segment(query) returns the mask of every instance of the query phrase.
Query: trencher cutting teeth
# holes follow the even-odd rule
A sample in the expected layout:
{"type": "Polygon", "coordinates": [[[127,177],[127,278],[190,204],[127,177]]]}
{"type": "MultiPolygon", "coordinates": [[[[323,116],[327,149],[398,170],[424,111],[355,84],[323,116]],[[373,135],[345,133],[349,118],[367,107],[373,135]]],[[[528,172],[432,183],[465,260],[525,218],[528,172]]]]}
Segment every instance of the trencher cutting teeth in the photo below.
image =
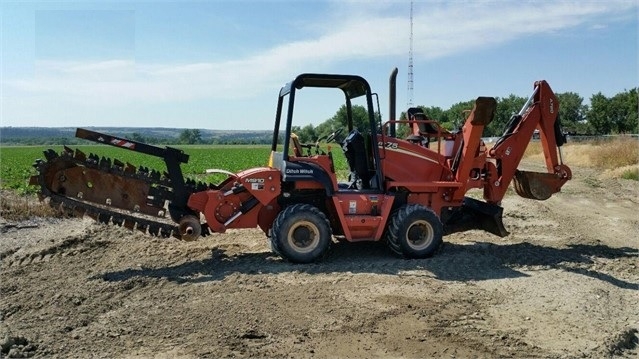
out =
{"type": "MultiPolygon", "coordinates": [[[[154,236],[181,238],[177,225],[163,221],[166,213],[164,206],[166,202],[171,200],[173,193],[170,179],[161,172],[141,166],[137,167],[121,160],[98,156],[94,154],[87,155],[79,149],[74,150],[65,146],[60,153],[50,149],[43,152],[46,160],[38,159],[33,165],[39,173],[30,179],[30,184],[40,186],[39,194],[41,198],[48,197],[50,205],[60,210],[65,216],[74,217],[88,216],[101,223],[112,224],[130,229],[136,229],[154,236]],[[110,198],[113,188],[126,189],[120,192],[121,198],[110,198]],[[94,201],[103,197],[109,197],[102,201],[94,201]],[[101,189],[106,186],[110,189],[101,189]]],[[[190,193],[216,187],[214,185],[188,179],[185,184],[187,191],[190,193]]]]}

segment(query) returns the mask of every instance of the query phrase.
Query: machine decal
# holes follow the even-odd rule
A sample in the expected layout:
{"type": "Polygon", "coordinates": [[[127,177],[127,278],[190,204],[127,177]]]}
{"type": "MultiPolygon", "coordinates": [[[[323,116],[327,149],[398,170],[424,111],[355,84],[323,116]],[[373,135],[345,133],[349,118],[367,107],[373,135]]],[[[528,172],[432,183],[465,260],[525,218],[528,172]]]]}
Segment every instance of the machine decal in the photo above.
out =
{"type": "Polygon", "coordinates": [[[350,201],[349,202],[349,214],[356,214],[357,212],[357,201],[353,200],[352,200],[350,201]]]}
{"type": "Polygon", "coordinates": [[[398,144],[397,142],[385,142],[379,141],[378,144],[379,147],[384,147],[388,149],[397,149],[399,145],[398,144]]]}
{"type": "Polygon", "coordinates": [[[131,142],[123,140],[117,139],[112,139],[110,143],[116,146],[123,147],[131,149],[133,149],[135,148],[135,144],[131,142]]]}
{"type": "Polygon", "coordinates": [[[264,178],[248,178],[244,181],[247,183],[250,183],[251,185],[251,189],[254,190],[263,190],[264,188],[264,182],[265,182],[264,178]]]}
{"type": "Polygon", "coordinates": [[[291,169],[287,168],[285,171],[286,174],[306,174],[313,175],[314,173],[315,172],[311,169],[303,169],[305,168],[299,169],[291,169]]]}

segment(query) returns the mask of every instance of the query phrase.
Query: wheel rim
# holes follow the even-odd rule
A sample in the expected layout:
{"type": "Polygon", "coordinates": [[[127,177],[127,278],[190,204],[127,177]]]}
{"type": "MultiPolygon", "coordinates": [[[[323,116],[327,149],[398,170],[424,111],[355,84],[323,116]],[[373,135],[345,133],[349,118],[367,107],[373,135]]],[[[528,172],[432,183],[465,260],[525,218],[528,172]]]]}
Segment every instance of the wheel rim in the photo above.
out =
{"type": "Polygon", "coordinates": [[[406,233],[406,242],[412,249],[417,250],[422,250],[426,248],[433,242],[434,238],[434,231],[432,225],[428,221],[424,220],[420,220],[412,223],[408,229],[406,233]]]}
{"type": "Polygon", "coordinates": [[[288,242],[292,249],[300,253],[308,253],[314,250],[318,245],[320,237],[320,232],[318,227],[310,221],[301,221],[296,223],[289,229],[287,237],[288,242]]]}

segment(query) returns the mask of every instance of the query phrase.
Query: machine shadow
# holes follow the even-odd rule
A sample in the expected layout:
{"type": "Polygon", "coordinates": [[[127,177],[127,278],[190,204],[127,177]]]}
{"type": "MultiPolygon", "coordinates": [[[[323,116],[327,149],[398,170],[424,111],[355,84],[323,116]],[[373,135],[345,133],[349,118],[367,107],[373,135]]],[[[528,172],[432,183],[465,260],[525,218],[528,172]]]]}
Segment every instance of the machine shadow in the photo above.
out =
{"type": "Polygon", "coordinates": [[[214,248],[210,258],[186,262],[178,265],[159,268],[127,269],[122,271],[108,272],[94,278],[111,282],[124,281],[134,278],[162,278],[180,283],[187,282],[197,283],[223,280],[230,275],[239,274],[255,275],[288,273],[293,272],[312,274],[351,273],[364,273],[389,275],[418,276],[446,281],[474,281],[523,277],[529,276],[521,270],[557,269],[579,274],[604,281],[621,288],[639,290],[639,283],[634,283],[594,269],[592,264],[601,259],[639,258],[639,250],[632,248],[612,248],[607,246],[582,244],[562,248],[548,247],[529,243],[501,244],[478,242],[467,244],[444,243],[438,252],[432,258],[409,260],[394,256],[383,243],[352,243],[345,242],[334,244],[328,256],[318,263],[306,264],[291,264],[269,252],[245,253],[228,255],[224,250],[214,248]]]}

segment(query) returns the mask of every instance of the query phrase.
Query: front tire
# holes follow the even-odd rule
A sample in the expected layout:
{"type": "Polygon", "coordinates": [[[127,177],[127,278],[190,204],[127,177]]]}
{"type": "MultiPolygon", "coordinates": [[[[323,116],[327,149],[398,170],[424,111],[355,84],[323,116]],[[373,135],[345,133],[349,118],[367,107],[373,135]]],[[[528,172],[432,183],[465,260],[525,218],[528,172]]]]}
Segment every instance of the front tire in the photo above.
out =
{"type": "Polygon", "coordinates": [[[286,208],[278,214],[273,224],[271,240],[271,247],[273,251],[289,261],[295,263],[310,263],[316,261],[324,256],[328,251],[332,238],[332,233],[328,219],[318,208],[308,204],[296,204],[286,208]]]}
{"type": "Polygon", "coordinates": [[[424,258],[432,256],[442,243],[443,231],[443,226],[439,218],[432,209],[418,204],[408,204],[396,211],[391,219],[391,223],[389,224],[387,240],[389,246],[393,252],[400,254],[408,258],[424,258]]]}

